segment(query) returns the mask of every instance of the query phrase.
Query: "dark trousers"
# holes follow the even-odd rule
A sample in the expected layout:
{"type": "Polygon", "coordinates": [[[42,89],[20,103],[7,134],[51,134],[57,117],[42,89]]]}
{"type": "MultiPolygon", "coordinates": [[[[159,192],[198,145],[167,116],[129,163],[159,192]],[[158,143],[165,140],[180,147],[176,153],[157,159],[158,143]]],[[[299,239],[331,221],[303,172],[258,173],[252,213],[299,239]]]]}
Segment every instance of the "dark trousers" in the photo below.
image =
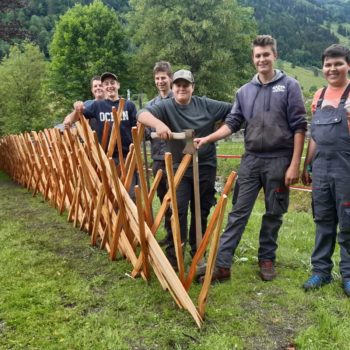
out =
{"type": "Polygon", "coordinates": [[[337,239],[340,247],[340,262],[339,267],[342,278],[346,279],[350,279],[350,194],[349,155],[342,156],[340,151],[338,154],[330,157],[319,155],[315,161],[313,167],[313,197],[314,219],[316,226],[315,248],[312,254],[311,261],[313,268],[313,273],[319,275],[330,275],[333,267],[332,257],[337,239]]]}
{"type": "MultiPolygon", "coordinates": [[[[188,227],[187,223],[188,209],[190,206],[191,218],[189,234],[189,241],[191,249],[191,255],[193,256],[196,251],[196,238],[195,213],[193,179],[193,172],[192,168],[188,168],[177,190],[177,200],[179,216],[179,220],[181,236],[181,240],[184,245],[187,241],[187,235],[188,227]]],[[[199,166],[199,180],[200,198],[201,212],[202,234],[205,232],[207,224],[207,218],[210,212],[211,207],[215,204],[215,190],[216,168],[209,166],[199,166]]],[[[166,249],[167,257],[175,257],[175,253],[173,241],[172,240],[166,249]]]]}
{"type": "MultiPolygon", "coordinates": [[[[154,160],[153,163],[152,170],[154,177],[158,171],[158,170],[162,170],[163,174],[157,189],[157,195],[161,203],[163,202],[163,199],[166,194],[168,190],[167,177],[166,172],[165,161],[163,160],[154,160]]],[[[166,231],[166,241],[168,242],[172,241],[171,219],[172,212],[170,208],[166,211],[164,221],[164,227],[166,231]]]]}
{"type": "Polygon", "coordinates": [[[289,202],[289,189],[284,185],[285,173],[290,163],[289,157],[269,158],[261,158],[248,154],[243,156],[239,170],[238,177],[233,198],[233,208],[228,217],[227,225],[220,239],[220,243],[216,262],[216,266],[230,268],[232,264],[233,255],[239,243],[253,208],[255,202],[261,188],[263,188],[265,196],[265,205],[266,211],[262,218],[262,224],[260,229],[258,259],[261,260],[275,260],[276,254],[278,232],[282,223],[282,215],[287,211],[289,202]]]}

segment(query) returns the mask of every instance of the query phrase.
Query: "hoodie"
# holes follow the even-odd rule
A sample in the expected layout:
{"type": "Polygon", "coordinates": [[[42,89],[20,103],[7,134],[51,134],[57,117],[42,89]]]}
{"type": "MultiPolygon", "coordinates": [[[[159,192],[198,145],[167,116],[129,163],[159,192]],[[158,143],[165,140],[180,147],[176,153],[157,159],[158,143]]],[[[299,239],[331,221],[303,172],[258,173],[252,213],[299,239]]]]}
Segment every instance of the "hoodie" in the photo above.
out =
{"type": "Polygon", "coordinates": [[[286,75],[281,71],[275,70],[275,75],[273,80],[266,84],[262,84],[258,78],[258,74],[255,75],[251,81],[243,86],[237,91],[235,102],[230,113],[225,120],[225,124],[230,128],[232,132],[237,132],[240,128],[243,122],[245,122],[245,149],[247,153],[262,157],[270,157],[291,156],[293,152],[294,142],[294,134],[298,132],[305,133],[307,128],[307,123],[305,117],[306,112],[300,87],[296,80],[286,75]]]}

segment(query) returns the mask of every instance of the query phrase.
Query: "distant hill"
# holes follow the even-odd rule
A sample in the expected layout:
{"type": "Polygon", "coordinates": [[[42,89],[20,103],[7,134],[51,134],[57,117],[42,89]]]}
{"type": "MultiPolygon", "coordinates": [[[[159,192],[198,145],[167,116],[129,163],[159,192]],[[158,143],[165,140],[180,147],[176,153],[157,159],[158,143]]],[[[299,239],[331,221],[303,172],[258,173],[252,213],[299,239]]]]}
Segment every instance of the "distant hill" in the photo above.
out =
{"type": "MultiPolygon", "coordinates": [[[[339,26],[346,28],[350,23],[350,1],[332,0],[267,0],[263,2],[259,0],[238,0],[241,5],[253,7],[260,34],[272,34],[278,41],[278,48],[280,57],[285,60],[289,61],[301,66],[319,66],[322,51],[331,44],[339,42],[339,36],[335,31],[336,27],[338,31],[339,26]]],[[[347,32],[343,30],[343,39],[350,38],[350,26],[347,32]]]]}
{"type": "MultiPolygon", "coordinates": [[[[346,45],[350,43],[350,0],[237,0],[240,5],[254,8],[254,14],[259,27],[259,34],[271,34],[278,39],[279,54],[281,58],[300,66],[319,66],[321,53],[330,44],[340,42],[346,45]]],[[[51,40],[54,26],[57,19],[71,7],[78,3],[83,4],[89,4],[93,0],[67,0],[63,1],[51,0],[0,0],[0,59],[7,53],[10,43],[27,38],[37,43],[46,56],[49,57],[48,46],[51,40]],[[12,32],[21,34],[19,39],[10,39],[1,33],[1,24],[12,23],[12,32]],[[4,11],[6,3],[14,9],[8,11],[4,11]]],[[[121,15],[129,10],[129,0],[101,0],[121,15]]]]}

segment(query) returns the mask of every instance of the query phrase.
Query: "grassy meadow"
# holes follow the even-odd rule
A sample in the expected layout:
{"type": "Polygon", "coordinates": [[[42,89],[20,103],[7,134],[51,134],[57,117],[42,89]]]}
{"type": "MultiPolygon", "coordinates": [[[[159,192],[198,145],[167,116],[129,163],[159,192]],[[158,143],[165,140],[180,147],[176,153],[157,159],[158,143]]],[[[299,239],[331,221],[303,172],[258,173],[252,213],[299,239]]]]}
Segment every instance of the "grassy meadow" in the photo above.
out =
{"type": "MultiPolygon", "coordinates": [[[[141,279],[132,280],[129,276],[131,265],[124,260],[109,262],[106,252],[90,246],[89,236],[68,223],[65,214],[61,216],[41,196],[33,197],[31,193],[12,182],[4,173],[0,173],[0,236],[2,243],[0,253],[0,349],[127,349],[134,350],[173,349],[177,350],[280,349],[326,349],[349,349],[350,307],[349,299],[343,294],[340,277],[338,272],[339,252],[337,247],[335,254],[334,282],[318,291],[305,293],[300,286],[310,274],[310,259],[314,238],[314,226],[311,214],[310,193],[292,191],[290,208],[280,232],[277,262],[278,278],[272,282],[262,282],[258,275],[257,256],[259,227],[264,210],[264,198],[260,195],[234,259],[231,281],[212,286],[208,298],[206,319],[202,329],[198,329],[190,315],[177,307],[170,295],[162,290],[154,274],[148,285],[141,279]]],[[[219,154],[238,154],[230,142],[220,143],[219,154]]],[[[238,166],[240,161],[231,164],[219,159],[219,171],[238,166]]],[[[195,303],[200,289],[195,283],[191,288],[190,294],[195,303]]],[[[160,231],[158,237],[163,239],[164,231],[160,231]]]]}
{"type": "MultiPolygon", "coordinates": [[[[315,88],[319,88],[327,84],[322,74],[322,70],[315,68],[317,76],[315,75],[314,70],[298,66],[292,67],[292,64],[290,62],[279,60],[279,67],[292,77],[298,80],[301,86],[304,93],[309,93],[311,88],[315,90],[315,88]]],[[[321,57],[319,66],[321,67],[321,57]]]]}

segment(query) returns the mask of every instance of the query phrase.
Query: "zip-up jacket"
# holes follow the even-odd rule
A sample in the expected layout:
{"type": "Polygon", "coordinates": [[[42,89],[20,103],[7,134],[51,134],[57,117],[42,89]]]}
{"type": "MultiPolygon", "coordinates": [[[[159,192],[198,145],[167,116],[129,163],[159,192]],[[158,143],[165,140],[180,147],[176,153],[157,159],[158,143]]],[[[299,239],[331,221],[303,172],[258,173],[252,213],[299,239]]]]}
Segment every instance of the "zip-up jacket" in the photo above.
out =
{"type": "Polygon", "coordinates": [[[295,133],[305,133],[307,129],[307,123],[305,117],[306,112],[300,87],[297,81],[277,69],[273,80],[266,84],[262,84],[256,74],[251,81],[243,86],[237,91],[235,102],[230,113],[225,120],[225,124],[230,128],[232,132],[237,132],[240,128],[243,122],[246,122],[245,129],[245,148],[246,152],[257,156],[268,157],[291,156],[293,152],[295,133]]]}

